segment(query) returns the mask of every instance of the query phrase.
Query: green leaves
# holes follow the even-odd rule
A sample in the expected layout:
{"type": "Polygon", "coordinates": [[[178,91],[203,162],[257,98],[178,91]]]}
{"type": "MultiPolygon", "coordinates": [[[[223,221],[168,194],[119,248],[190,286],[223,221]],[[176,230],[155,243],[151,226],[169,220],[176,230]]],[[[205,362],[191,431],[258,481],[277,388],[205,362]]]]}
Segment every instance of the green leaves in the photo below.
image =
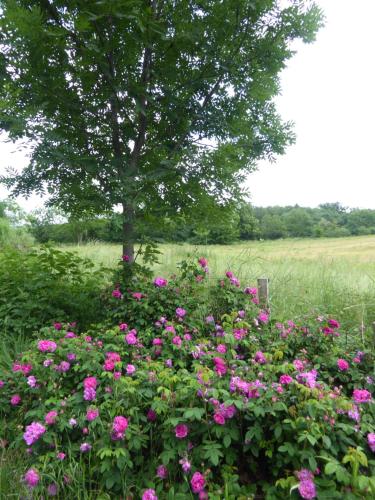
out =
{"type": "MultiPolygon", "coordinates": [[[[320,24],[318,8],[283,10],[273,4],[262,5],[242,0],[198,4],[189,2],[165,3],[104,0],[100,2],[57,3],[14,0],[4,3],[0,17],[2,39],[1,52],[7,63],[2,64],[0,125],[14,139],[27,137],[33,140],[30,164],[20,173],[10,173],[6,181],[16,194],[27,194],[48,189],[51,203],[70,213],[102,213],[119,203],[128,203],[141,221],[147,214],[209,218],[214,221],[214,208],[231,205],[228,201],[242,198],[241,184],[245,172],[253,170],[256,160],[282,153],[293,138],[290,127],[282,122],[271,102],[278,91],[278,74],[291,54],[288,45],[293,38],[312,39],[320,24]]],[[[223,221],[215,220],[222,234],[223,221]]]]}
{"type": "Polygon", "coordinates": [[[287,442],[278,448],[278,451],[282,453],[286,453],[290,456],[293,457],[296,453],[296,449],[294,445],[288,442],[287,442]]]}
{"type": "Polygon", "coordinates": [[[219,443],[211,442],[212,443],[207,442],[206,443],[203,447],[204,452],[203,454],[203,458],[207,459],[212,465],[217,466],[219,463],[219,459],[224,456],[222,451],[222,447],[219,443]]]}
{"type": "Polygon", "coordinates": [[[196,408],[192,408],[185,411],[183,415],[184,418],[189,420],[201,420],[204,414],[205,414],[205,410],[204,408],[200,408],[194,407],[196,408]]]}
{"type": "Polygon", "coordinates": [[[47,246],[28,251],[22,251],[9,249],[1,253],[0,258],[0,329],[4,331],[22,333],[29,335],[34,331],[49,323],[59,320],[75,319],[84,328],[93,321],[97,321],[103,318],[103,312],[100,307],[100,290],[104,281],[105,273],[100,269],[94,269],[94,264],[87,259],[82,259],[73,253],[65,252],[47,246]]]}

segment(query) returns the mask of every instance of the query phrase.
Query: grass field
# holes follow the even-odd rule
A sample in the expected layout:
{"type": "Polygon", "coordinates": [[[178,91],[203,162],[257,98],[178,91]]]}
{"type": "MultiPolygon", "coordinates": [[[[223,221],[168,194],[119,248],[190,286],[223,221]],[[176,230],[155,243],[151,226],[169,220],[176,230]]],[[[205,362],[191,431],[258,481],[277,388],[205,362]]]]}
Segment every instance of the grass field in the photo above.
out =
{"type": "MultiPolygon", "coordinates": [[[[220,277],[228,269],[234,271],[244,285],[255,284],[258,277],[268,277],[270,281],[271,302],[274,314],[283,319],[321,312],[338,316],[354,329],[358,328],[363,323],[368,326],[375,320],[375,236],[364,236],[332,239],[291,239],[272,241],[256,241],[224,246],[215,245],[209,246],[176,245],[166,244],[159,246],[162,253],[159,264],[155,268],[155,273],[167,276],[175,270],[178,263],[189,255],[202,256],[208,258],[210,270],[210,278],[214,280],[220,277]]],[[[87,245],[68,247],[79,253],[109,267],[115,266],[121,254],[121,246],[98,243],[92,243],[87,245]]]]}

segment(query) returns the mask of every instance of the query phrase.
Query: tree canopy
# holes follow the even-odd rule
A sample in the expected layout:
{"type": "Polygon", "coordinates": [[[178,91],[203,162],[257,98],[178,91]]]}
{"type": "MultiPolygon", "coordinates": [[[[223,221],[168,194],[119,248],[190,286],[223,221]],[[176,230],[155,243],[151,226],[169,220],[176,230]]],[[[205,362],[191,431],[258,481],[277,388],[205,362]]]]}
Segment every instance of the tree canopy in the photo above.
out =
{"type": "Polygon", "coordinates": [[[241,183],[248,172],[254,169],[257,160],[281,154],[294,138],[290,123],[283,123],[272,100],[279,91],[279,74],[293,53],[291,42],[295,39],[311,42],[321,24],[322,14],[314,3],[301,0],[115,0],[0,0],[0,126],[14,140],[27,138],[33,146],[29,164],[22,172],[10,172],[4,180],[15,194],[49,193],[49,204],[58,206],[68,213],[101,213],[121,204],[123,213],[124,252],[133,255],[134,222],[146,214],[154,217],[188,213],[196,209],[207,214],[216,207],[228,205],[241,194],[241,183]]]}

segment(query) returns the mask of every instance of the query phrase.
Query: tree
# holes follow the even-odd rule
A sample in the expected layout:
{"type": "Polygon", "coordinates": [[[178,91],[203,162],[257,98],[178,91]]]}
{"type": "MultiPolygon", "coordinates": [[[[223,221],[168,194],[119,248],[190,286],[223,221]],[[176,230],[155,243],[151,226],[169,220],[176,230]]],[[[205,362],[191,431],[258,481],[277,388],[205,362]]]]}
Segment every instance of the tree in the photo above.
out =
{"type": "Polygon", "coordinates": [[[258,238],[260,233],[259,222],[254,213],[253,209],[250,204],[242,203],[238,209],[239,217],[239,222],[240,240],[252,240],[258,238]]]}
{"type": "Polygon", "coordinates": [[[226,204],[241,193],[240,184],[257,160],[281,154],[293,139],[290,123],[283,123],[276,112],[272,99],[279,91],[278,74],[292,54],[290,43],[296,37],[311,43],[321,23],[321,12],[311,1],[251,0],[91,0],[0,0],[0,73],[1,91],[0,126],[14,140],[27,138],[32,145],[31,163],[20,173],[10,171],[4,180],[14,195],[48,191],[50,205],[56,205],[71,214],[102,213],[121,204],[123,217],[123,252],[134,258],[134,222],[146,212],[165,217],[191,212],[203,202],[206,207],[226,204]]]}
{"type": "Polygon", "coordinates": [[[375,210],[365,209],[354,209],[347,215],[347,227],[351,234],[356,235],[371,234],[375,234],[375,210]]]}
{"type": "Polygon", "coordinates": [[[261,234],[262,238],[267,239],[275,239],[282,238],[287,236],[287,230],[284,221],[282,217],[276,214],[275,215],[267,214],[262,218],[261,225],[261,234]]]}
{"type": "Polygon", "coordinates": [[[295,207],[289,211],[283,216],[289,236],[296,237],[304,237],[312,235],[313,224],[313,220],[310,214],[308,209],[300,207],[295,207]]]}

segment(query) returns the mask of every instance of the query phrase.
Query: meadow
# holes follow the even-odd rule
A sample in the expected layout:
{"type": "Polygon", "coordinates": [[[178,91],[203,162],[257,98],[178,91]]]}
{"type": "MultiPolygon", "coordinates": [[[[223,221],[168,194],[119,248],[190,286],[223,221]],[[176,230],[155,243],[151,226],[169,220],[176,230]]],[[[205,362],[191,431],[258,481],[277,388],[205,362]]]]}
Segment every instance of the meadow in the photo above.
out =
{"type": "MultiPolygon", "coordinates": [[[[207,258],[209,262],[211,282],[221,278],[228,269],[232,270],[244,285],[255,284],[258,277],[266,277],[270,278],[270,297],[273,313],[280,319],[298,318],[307,315],[323,313],[339,316],[355,333],[375,321],[375,236],[361,236],[357,237],[310,239],[305,238],[268,241],[252,241],[229,245],[213,245],[201,246],[170,244],[160,244],[160,263],[154,267],[155,274],[166,276],[174,272],[178,263],[190,256],[207,258]]],[[[111,268],[115,266],[121,254],[121,245],[93,242],[87,245],[63,247],[111,268]]]]}

